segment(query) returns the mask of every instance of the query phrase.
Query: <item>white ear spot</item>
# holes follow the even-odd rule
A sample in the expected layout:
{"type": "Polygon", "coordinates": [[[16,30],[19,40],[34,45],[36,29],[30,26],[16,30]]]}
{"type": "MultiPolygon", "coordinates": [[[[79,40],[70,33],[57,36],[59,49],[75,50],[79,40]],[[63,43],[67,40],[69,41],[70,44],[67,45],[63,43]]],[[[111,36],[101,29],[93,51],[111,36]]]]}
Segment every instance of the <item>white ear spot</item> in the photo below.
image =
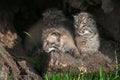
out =
{"type": "Polygon", "coordinates": [[[46,12],[41,15],[45,16],[48,16],[49,14],[49,12],[46,12]]]}
{"type": "Polygon", "coordinates": [[[77,16],[75,15],[72,17],[77,18],[77,16]]]}
{"type": "Polygon", "coordinates": [[[76,16],[77,15],[72,16],[75,18],[76,16]]]}

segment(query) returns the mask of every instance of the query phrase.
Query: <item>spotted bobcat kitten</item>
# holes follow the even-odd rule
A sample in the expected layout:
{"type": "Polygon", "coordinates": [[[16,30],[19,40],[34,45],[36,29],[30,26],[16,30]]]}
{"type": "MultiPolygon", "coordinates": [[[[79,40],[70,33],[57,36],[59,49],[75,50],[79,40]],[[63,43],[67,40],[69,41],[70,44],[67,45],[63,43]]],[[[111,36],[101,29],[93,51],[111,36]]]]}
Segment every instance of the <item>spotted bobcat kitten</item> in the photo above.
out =
{"type": "Polygon", "coordinates": [[[98,50],[100,46],[99,39],[99,35],[97,29],[96,23],[93,16],[90,14],[86,12],[82,12],[78,14],[79,15],[74,16],[74,20],[75,34],[76,34],[75,38],[76,44],[80,52],[87,52],[91,51],[94,52],[98,51],[98,50]]]}
{"type": "Polygon", "coordinates": [[[51,9],[53,10],[49,10],[43,14],[44,18],[43,19],[45,23],[47,28],[43,30],[42,36],[43,48],[44,51],[49,53],[54,51],[58,51],[59,53],[59,51],[63,53],[68,53],[74,56],[75,57],[79,57],[80,55],[78,50],[76,46],[75,45],[72,34],[72,32],[70,31],[70,27],[72,26],[67,26],[64,24],[68,24],[68,23],[63,13],[61,13],[63,12],[59,10],[55,10],[51,9]]]}

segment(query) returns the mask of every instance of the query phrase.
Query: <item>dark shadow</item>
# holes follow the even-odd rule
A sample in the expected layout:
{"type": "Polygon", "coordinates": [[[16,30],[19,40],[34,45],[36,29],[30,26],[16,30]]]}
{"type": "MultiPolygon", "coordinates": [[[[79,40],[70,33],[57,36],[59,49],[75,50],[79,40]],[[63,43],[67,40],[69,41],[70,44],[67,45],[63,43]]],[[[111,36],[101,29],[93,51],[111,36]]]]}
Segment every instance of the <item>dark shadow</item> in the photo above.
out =
{"type": "MultiPolygon", "coordinates": [[[[118,42],[120,38],[119,38],[119,35],[120,35],[120,30],[117,30],[120,29],[120,24],[119,24],[120,23],[120,18],[119,15],[120,15],[120,8],[118,7],[118,4],[120,4],[119,0],[118,3],[116,4],[117,0],[114,1],[114,3],[115,5],[114,5],[115,7],[114,7],[113,11],[111,13],[108,13],[108,14],[104,13],[103,9],[101,8],[101,5],[99,5],[95,7],[94,6],[89,7],[88,10],[90,13],[96,17],[97,27],[100,36],[100,48],[99,49],[102,52],[102,54],[104,54],[105,56],[109,57],[111,60],[115,61],[115,50],[117,54],[118,59],[120,58],[120,55],[119,54],[120,52],[119,51],[120,51],[120,48],[119,48],[120,46],[119,45],[120,45],[120,43],[118,42]],[[117,22],[115,22],[115,21],[118,21],[118,24],[119,26],[117,28],[115,32],[116,24],[117,24],[117,22]],[[114,18],[112,19],[112,17],[116,17],[116,19],[114,18]],[[117,31],[119,31],[118,34],[117,31]],[[113,26],[115,26],[114,28],[113,26]],[[113,29],[112,31],[111,29],[113,29]],[[111,18],[108,18],[111,17],[111,18]],[[108,20],[111,19],[111,20],[108,20]],[[115,21],[114,20],[115,19],[115,21]],[[110,28],[112,28],[110,29],[110,28]],[[116,24],[115,24],[116,23],[116,24]],[[117,34],[116,34],[117,33],[117,34]],[[117,38],[116,38],[117,37],[117,38]],[[117,42],[117,43],[116,42],[117,42]]],[[[120,60],[118,60],[120,64],[120,60]]]]}
{"type": "Polygon", "coordinates": [[[39,63],[41,66],[41,70],[40,68],[39,72],[43,77],[44,75],[48,70],[49,64],[49,63],[51,59],[51,54],[49,53],[44,53],[46,52],[40,54],[40,61],[39,62],[41,63],[39,63]]]}

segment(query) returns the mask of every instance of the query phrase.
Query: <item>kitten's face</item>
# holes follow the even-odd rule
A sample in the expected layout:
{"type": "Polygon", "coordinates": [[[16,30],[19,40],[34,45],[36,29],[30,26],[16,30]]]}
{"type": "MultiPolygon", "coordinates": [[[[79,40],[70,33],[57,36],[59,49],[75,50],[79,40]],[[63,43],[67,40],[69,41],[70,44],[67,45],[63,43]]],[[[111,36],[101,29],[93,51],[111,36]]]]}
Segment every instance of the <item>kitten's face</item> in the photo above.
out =
{"type": "Polygon", "coordinates": [[[60,41],[60,34],[58,33],[53,32],[53,33],[48,34],[48,36],[44,39],[43,48],[44,51],[50,53],[48,52],[57,51],[59,49],[60,41]]]}
{"type": "Polygon", "coordinates": [[[92,37],[95,33],[96,35],[97,30],[96,27],[96,23],[92,16],[90,14],[84,13],[80,13],[78,16],[74,16],[74,21],[75,19],[74,24],[74,25],[76,29],[76,34],[80,36],[87,37],[92,37]]]}

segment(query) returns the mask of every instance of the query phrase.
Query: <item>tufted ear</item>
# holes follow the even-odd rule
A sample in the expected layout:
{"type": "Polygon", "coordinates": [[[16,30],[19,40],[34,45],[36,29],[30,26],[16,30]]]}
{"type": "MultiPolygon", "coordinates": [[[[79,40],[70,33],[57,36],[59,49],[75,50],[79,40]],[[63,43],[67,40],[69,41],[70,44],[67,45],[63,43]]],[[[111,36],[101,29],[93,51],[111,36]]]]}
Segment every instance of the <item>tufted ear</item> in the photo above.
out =
{"type": "Polygon", "coordinates": [[[41,14],[44,16],[48,16],[50,14],[51,10],[52,9],[47,9],[41,14]]]}
{"type": "Polygon", "coordinates": [[[72,16],[74,17],[74,21],[78,22],[78,16],[76,15],[72,16]]]}
{"type": "Polygon", "coordinates": [[[76,15],[73,16],[74,20],[78,17],[76,15]]]}
{"type": "Polygon", "coordinates": [[[43,16],[48,16],[49,14],[49,12],[46,12],[41,15],[43,16]]]}
{"type": "Polygon", "coordinates": [[[78,16],[76,15],[72,16],[74,17],[74,27],[77,28],[78,28],[78,23],[77,25],[78,21],[78,16]]]}
{"type": "Polygon", "coordinates": [[[78,16],[74,15],[72,16],[75,18],[78,16]]]}

